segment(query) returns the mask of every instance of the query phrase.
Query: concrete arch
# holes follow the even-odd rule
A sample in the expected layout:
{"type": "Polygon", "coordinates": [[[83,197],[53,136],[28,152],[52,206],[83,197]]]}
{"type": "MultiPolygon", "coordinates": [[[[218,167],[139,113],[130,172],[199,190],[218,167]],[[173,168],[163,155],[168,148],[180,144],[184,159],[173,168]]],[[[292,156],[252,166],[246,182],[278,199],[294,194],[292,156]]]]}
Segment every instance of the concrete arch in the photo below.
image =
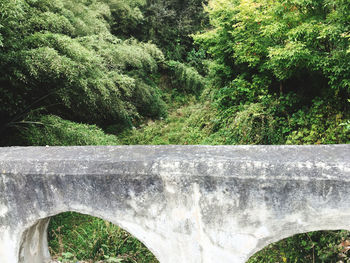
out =
{"type": "Polygon", "coordinates": [[[46,231],[49,217],[63,212],[73,211],[104,219],[126,230],[146,245],[157,258],[165,257],[161,253],[167,244],[161,234],[157,233],[155,218],[149,211],[155,205],[158,209],[163,205],[156,200],[160,199],[158,192],[152,194],[152,189],[162,183],[152,178],[141,178],[137,176],[133,176],[128,179],[123,176],[104,177],[100,174],[40,174],[29,173],[19,178],[6,178],[8,188],[13,189],[7,198],[16,199],[16,203],[13,204],[13,213],[7,215],[12,217],[12,223],[8,232],[12,240],[5,240],[4,243],[13,245],[2,252],[6,254],[1,257],[1,262],[11,263],[15,262],[26,263],[36,263],[48,261],[49,256],[47,249],[46,231]]]}
{"type": "MultiPolygon", "coordinates": [[[[161,263],[207,263],[218,262],[243,263],[254,253],[270,243],[293,234],[320,229],[350,229],[347,223],[350,213],[350,145],[328,146],[144,146],[94,147],[54,147],[0,148],[0,263],[19,263],[19,256],[24,237],[28,233],[28,241],[41,234],[24,232],[40,220],[63,211],[76,211],[106,219],[130,232],[151,250],[161,263]]],[[[45,222],[41,220],[36,229],[45,228],[45,222]]]]}
{"type": "Polygon", "coordinates": [[[120,227],[128,232],[144,244],[157,258],[156,252],[152,251],[153,249],[148,245],[155,245],[153,244],[148,244],[149,239],[142,237],[144,240],[137,238],[138,233],[133,233],[126,227],[121,226],[117,218],[107,218],[103,215],[97,214],[90,209],[77,209],[63,212],[61,208],[59,211],[54,212],[54,214],[46,215],[48,217],[39,218],[35,220],[34,217],[28,224],[29,226],[22,232],[19,245],[18,263],[28,263],[49,262],[51,257],[48,248],[47,231],[49,223],[51,217],[66,212],[76,212],[82,214],[88,215],[102,219],[110,222],[115,225],[120,227]]]}

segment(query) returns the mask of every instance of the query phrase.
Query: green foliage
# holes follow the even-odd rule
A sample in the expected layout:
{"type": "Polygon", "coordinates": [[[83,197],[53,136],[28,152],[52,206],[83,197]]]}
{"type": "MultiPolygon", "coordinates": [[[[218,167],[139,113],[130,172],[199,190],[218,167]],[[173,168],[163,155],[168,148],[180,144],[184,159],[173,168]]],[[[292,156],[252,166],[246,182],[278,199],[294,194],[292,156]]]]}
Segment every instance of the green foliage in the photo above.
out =
{"type": "MultiPolygon", "coordinates": [[[[123,39],[134,38],[146,42],[150,41],[157,45],[164,53],[167,59],[185,62],[190,60],[194,57],[189,53],[199,48],[194,46],[191,35],[202,29],[207,24],[208,20],[203,6],[208,0],[190,0],[186,1],[178,0],[170,0],[166,1],[158,0],[100,0],[107,4],[111,12],[111,16],[107,18],[113,34],[118,36],[123,39]]],[[[194,66],[202,72],[200,67],[204,67],[199,59],[190,66],[194,66]]],[[[201,51],[203,56],[205,52],[201,51]]]]}
{"type": "Polygon", "coordinates": [[[229,83],[219,89],[213,91],[214,99],[216,106],[220,109],[225,110],[231,107],[236,107],[243,104],[259,102],[267,94],[266,89],[270,83],[269,79],[258,76],[253,76],[253,81],[247,81],[245,78],[245,74],[241,75],[237,75],[236,78],[229,83]]]}
{"type": "Polygon", "coordinates": [[[206,52],[202,49],[198,49],[194,48],[192,50],[187,53],[186,64],[194,68],[203,76],[207,75],[208,73],[208,67],[209,61],[207,60],[207,56],[206,52]]]}
{"type": "Polygon", "coordinates": [[[344,126],[347,131],[350,131],[350,120],[348,120],[340,125],[344,126]]]}
{"type": "MultiPolygon", "coordinates": [[[[340,92],[349,92],[350,67],[349,41],[348,34],[350,30],[349,15],[349,3],[345,1],[332,0],[291,1],[277,0],[279,1],[253,0],[238,1],[230,0],[221,0],[219,1],[210,1],[207,9],[213,29],[196,36],[195,40],[211,55],[214,61],[211,67],[211,74],[214,87],[221,88],[231,84],[237,77],[242,78],[251,85],[258,88],[261,93],[271,93],[293,91],[304,96],[312,96],[326,92],[332,92],[336,95],[340,92]],[[267,85],[254,85],[256,76],[260,80],[266,78],[271,82],[267,85]]],[[[256,94],[256,90],[248,86],[256,94]]],[[[245,96],[245,90],[241,96],[245,96]]]]}
{"type": "Polygon", "coordinates": [[[145,22],[145,18],[142,11],[146,3],[146,0],[104,0],[109,6],[111,11],[112,19],[110,19],[111,28],[111,32],[115,35],[120,36],[124,38],[136,37],[143,33],[140,26],[145,22]]]}
{"type": "Polygon", "coordinates": [[[49,240],[50,252],[53,258],[66,262],[71,262],[79,260],[89,260],[95,262],[101,260],[105,262],[113,262],[128,263],[143,262],[154,263],[158,262],[152,253],[140,242],[126,231],[111,223],[95,217],[80,214],[72,212],[65,212],[54,217],[50,220],[49,229],[49,240]]]}
{"type": "Polygon", "coordinates": [[[301,234],[290,237],[269,245],[265,248],[257,253],[248,260],[248,263],[257,263],[264,262],[268,263],[283,262],[296,262],[300,263],[319,262],[326,263],[349,262],[350,258],[349,251],[347,248],[350,243],[349,239],[350,235],[349,231],[343,231],[320,231],[301,234]]]}
{"type": "Polygon", "coordinates": [[[208,1],[204,0],[190,0],[186,1],[180,0],[170,0],[166,1],[160,0],[147,0],[145,5],[142,9],[144,16],[144,23],[141,25],[142,31],[139,38],[145,40],[150,40],[159,46],[164,52],[167,58],[171,60],[185,61],[188,52],[190,52],[194,47],[192,38],[190,35],[202,29],[207,23],[207,17],[203,10],[203,5],[208,1]]]}
{"type": "Polygon", "coordinates": [[[331,104],[317,98],[310,109],[302,109],[295,113],[290,119],[290,124],[292,132],[287,138],[286,144],[329,144],[350,143],[350,131],[346,127],[346,125],[341,125],[344,121],[344,115],[341,111],[337,111],[331,104]]]}
{"type": "Polygon", "coordinates": [[[234,144],[238,145],[247,144],[278,144],[282,142],[279,133],[279,124],[278,120],[272,113],[270,109],[259,103],[252,103],[243,106],[241,110],[237,111],[236,113],[229,110],[220,114],[220,119],[219,123],[220,127],[218,134],[222,134],[225,139],[225,144],[234,144]]]}
{"type": "MultiPolygon", "coordinates": [[[[3,42],[2,44],[3,38],[1,34],[0,35],[0,49],[3,45],[3,42]]],[[[0,25],[0,29],[2,27],[1,23],[0,25]]]]}
{"type": "Polygon", "coordinates": [[[94,125],[89,125],[76,123],[66,120],[65,120],[53,115],[46,115],[37,119],[33,118],[33,122],[27,123],[22,123],[20,130],[21,139],[24,145],[33,146],[60,146],[83,145],[116,145],[120,144],[118,140],[115,136],[105,134],[101,129],[94,125]]]}
{"type": "MultiPolygon", "coordinates": [[[[136,130],[124,132],[119,138],[123,144],[227,144],[231,145],[250,144],[338,144],[350,142],[350,134],[345,121],[349,117],[333,106],[332,102],[326,103],[321,100],[315,100],[311,107],[304,107],[299,110],[292,111],[299,99],[292,94],[281,97],[279,101],[271,96],[265,96],[261,98],[262,103],[250,103],[218,109],[218,105],[202,101],[195,101],[175,109],[162,121],[150,121],[136,130]]],[[[188,96],[185,101],[189,102],[188,96]]]]}
{"type": "Polygon", "coordinates": [[[135,40],[122,40],[110,34],[107,21],[110,16],[109,6],[96,0],[90,1],[43,1],[29,1],[21,0],[11,4],[4,3],[3,16],[0,17],[0,33],[4,38],[2,51],[0,55],[0,96],[4,99],[0,107],[2,123],[8,123],[14,118],[33,108],[44,107],[48,108],[51,113],[73,120],[94,123],[104,126],[117,123],[122,126],[128,126],[144,117],[151,117],[155,118],[165,115],[164,106],[152,76],[158,71],[158,65],[163,62],[164,58],[162,53],[156,46],[149,43],[141,43],[135,40]]]}
{"type": "Polygon", "coordinates": [[[118,137],[122,144],[129,144],[133,145],[138,144],[164,145],[169,144],[178,144],[182,145],[191,144],[208,144],[211,139],[207,137],[211,134],[212,123],[211,119],[215,117],[215,112],[208,103],[203,104],[199,103],[190,102],[189,105],[186,105],[172,111],[166,120],[150,121],[139,128],[131,131],[126,131],[119,135],[118,137]]]}
{"type": "Polygon", "coordinates": [[[168,144],[209,144],[213,145],[224,144],[278,144],[283,142],[282,129],[280,126],[281,120],[273,115],[273,108],[270,109],[261,104],[252,104],[243,106],[240,111],[229,109],[224,112],[220,112],[214,106],[207,102],[199,102],[194,101],[179,108],[174,109],[165,120],[151,121],[132,131],[126,131],[118,136],[122,144],[153,144],[157,145],[168,144]]]}
{"type": "Polygon", "coordinates": [[[168,74],[170,77],[171,86],[179,91],[183,93],[194,94],[199,95],[201,91],[205,85],[205,78],[200,75],[195,68],[189,66],[180,62],[176,61],[168,61],[167,64],[168,74]]]}

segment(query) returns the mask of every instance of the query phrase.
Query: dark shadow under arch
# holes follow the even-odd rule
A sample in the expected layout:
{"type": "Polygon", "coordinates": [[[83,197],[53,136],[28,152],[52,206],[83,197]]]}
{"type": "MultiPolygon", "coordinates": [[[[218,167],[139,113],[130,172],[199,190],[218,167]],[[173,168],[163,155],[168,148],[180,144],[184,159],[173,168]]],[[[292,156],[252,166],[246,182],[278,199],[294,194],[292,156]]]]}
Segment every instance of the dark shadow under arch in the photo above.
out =
{"type": "Polygon", "coordinates": [[[329,263],[344,262],[350,262],[350,231],[344,230],[326,230],[320,231],[307,232],[294,235],[268,245],[249,258],[248,263],[259,263],[263,262],[265,263],[288,262],[295,263],[293,262],[304,263],[325,262],[329,263]]]}

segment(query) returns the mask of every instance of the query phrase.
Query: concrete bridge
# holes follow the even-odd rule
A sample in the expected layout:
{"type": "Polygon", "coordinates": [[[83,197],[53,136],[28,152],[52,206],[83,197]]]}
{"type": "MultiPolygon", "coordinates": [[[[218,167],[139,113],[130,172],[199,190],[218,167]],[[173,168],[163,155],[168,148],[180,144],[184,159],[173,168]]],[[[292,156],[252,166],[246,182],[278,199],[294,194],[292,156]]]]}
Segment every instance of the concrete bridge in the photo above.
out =
{"type": "Polygon", "coordinates": [[[0,148],[0,263],[40,263],[49,261],[50,257],[47,246],[47,227],[50,216],[66,211],[74,211],[102,218],[124,228],[144,243],[162,263],[211,263],[244,262],[252,255],[270,243],[298,233],[320,230],[350,229],[350,145],[329,146],[143,146],[99,147],[52,147],[0,148]]]}

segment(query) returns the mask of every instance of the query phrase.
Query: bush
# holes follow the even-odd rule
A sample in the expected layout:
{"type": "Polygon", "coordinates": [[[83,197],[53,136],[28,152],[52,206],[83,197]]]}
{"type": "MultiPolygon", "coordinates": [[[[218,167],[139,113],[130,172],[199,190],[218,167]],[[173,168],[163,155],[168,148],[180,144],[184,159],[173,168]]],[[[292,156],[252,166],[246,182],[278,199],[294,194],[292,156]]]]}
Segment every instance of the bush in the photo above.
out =
{"type": "Polygon", "coordinates": [[[226,144],[276,144],[280,143],[279,128],[278,122],[268,109],[260,103],[253,103],[242,106],[244,107],[235,113],[230,117],[225,120],[223,120],[222,129],[219,133],[225,134],[226,144]]]}
{"type": "Polygon", "coordinates": [[[344,117],[344,113],[334,107],[331,102],[327,102],[319,98],[314,100],[312,105],[309,109],[305,108],[296,112],[290,119],[290,125],[292,132],[287,137],[286,144],[333,144],[350,143],[350,131],[346,125],[341,125],[345,122],[344,117]]]}
{"type": "Polygon", "coordinates": [[[211,139],[209,138],[212,127],[212,121],[215,117],[216,111],[211,107],[209,103],[199,103],[189,102],[189,104],[181,107],[169,113],[169,117],[164,120],[150,121],[138,129],[123,132],[121,135],[117,136],[123,144],[128,144],[132,145],[137,144],[149,144],[156,145],[177,144],[181,145],[192,144],[208,144],[211,139]]]}

